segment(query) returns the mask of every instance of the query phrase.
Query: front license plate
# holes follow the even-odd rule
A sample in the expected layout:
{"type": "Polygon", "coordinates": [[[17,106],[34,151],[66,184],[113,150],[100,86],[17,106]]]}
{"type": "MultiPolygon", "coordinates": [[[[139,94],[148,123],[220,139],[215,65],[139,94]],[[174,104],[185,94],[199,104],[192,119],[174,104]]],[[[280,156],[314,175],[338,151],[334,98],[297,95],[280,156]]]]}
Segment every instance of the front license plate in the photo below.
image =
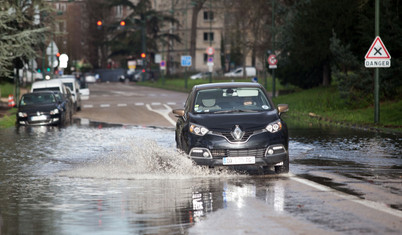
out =
{"type": "Polygon", "coordinates": [[[33,121],[42,121],[47,119],[47,117],[43,115],[39,116],[32,116],[31,119],[33,121]]]}
{"type": "Polygon", "coordinates": [[[223,165],[232,165],[249,164],[255,164],[255,157],[226,157],[224,158],[223,159],[223,165]]]}

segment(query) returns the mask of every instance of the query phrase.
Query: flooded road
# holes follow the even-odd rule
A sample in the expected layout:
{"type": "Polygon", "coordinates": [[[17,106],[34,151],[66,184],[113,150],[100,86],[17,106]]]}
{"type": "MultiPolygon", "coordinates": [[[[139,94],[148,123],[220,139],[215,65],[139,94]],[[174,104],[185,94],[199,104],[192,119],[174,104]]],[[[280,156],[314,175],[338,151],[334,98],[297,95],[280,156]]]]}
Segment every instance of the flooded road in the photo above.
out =
{"type": "Polygon", "coordinates": [[[290,128],[290,173],[283,175],[258,175],[222,170],[211,170],[194,166],[186,157],[175,151],[174,132],[172,128],[154,128],[135,126],[77,122],[73,125],[63,129],[42,127],[0,129],[0,234],[265,234],[269,233],[276,234],[399,234],[402,229],[402,162],[401,137],[362,131],[323,127],[317,128],[290,128]]]}

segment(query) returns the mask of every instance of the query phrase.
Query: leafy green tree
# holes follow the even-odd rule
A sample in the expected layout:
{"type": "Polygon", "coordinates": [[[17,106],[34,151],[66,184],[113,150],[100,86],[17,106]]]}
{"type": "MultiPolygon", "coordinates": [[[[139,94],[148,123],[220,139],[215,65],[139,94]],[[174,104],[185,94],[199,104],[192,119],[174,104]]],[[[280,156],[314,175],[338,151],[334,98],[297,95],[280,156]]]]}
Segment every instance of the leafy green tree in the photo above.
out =
{"type": "MultiPolygon", "coordinates": [[[[351,105],[372,103],[374,69],[364,68],[364,56],[375,37],[374,27],[375,11],[374,1],[358,0],[349,0],[327,1],[312,0],[290,1],[280,1],[282,7],[288,9],[279,17],[283,18],[278,40],[278,47],[281,52],[279,57],[280,65],[278,69],[279,78],[282,83],[289,83],[304,88],[308,88],[321,85],[330,85],[332,78],[338,84],[341,94],[351,105]]],[[[402,14],[400,1],[382,0],[380,4],[380,35],[392,57],[391,62],[391,68],[380,69],[380,90],[382,99],[394,99],[402,96],[402,72],[401,59],[397,56],[402,54],[402,22],[401,18],[402,14]]]]}
{"type": "MultiPolygon", "coordinates": [[[[380,36],[391,56],[391,68],[380,69],[380,94],[381,99],[391,99],[402,98],[402,58],[399,56],[402,55],[402,5],[400,0],[380,0],[380,36]]],[[[359,26],[358,30],[359,40],[360,43],[353,44],[351,48],[355,55],[357,55],[361,62],[361,73],[358,79],[363,79],[370,78],[373,82],[374,73],[374,69],[370,69],[363,67],[364,57],[375,37],[374,27],[375,19],[375,1],[362,1],[359,10],[359,26]]],[[[359,89],[355,88],[356,90],[364,95],[373,94],[373,85],[359,89]]]]}
{"type": "Polygon", "coordinates": [[[357,13],[358,1],[342,0],[334,1],[304,0],[291,3],[288,13],[284,16],[287,20],[281,28],[280,36],[277,40],[278,47],[281,51],[280,60],[280,66],[278,69],[280,79],[285,83],[290,83],[304,88],[308,88],[320,85],[329,85],[331,82],[331,61],[333,58],[330,49],[330,40],[334,31],[342,41],[350,40],[353,36],[351,35],[356,31],[357,13]]]}
{"type": "Polygon", "coordinates": [[[40,16],[49,10],[48,6],[43,1],[39,0],[34,1],[30,0],[26,0],[16,1],[8,0],[0,2],[0,81],[4,81],[12,77],[14,67],[21,67],[22,64],[27,62],[31,58],[35,58],[37,54],[37,50],[43,46],[46,38],[46,34],[50,30],[43,26],[44,22],[40,20],[40,16]]]}

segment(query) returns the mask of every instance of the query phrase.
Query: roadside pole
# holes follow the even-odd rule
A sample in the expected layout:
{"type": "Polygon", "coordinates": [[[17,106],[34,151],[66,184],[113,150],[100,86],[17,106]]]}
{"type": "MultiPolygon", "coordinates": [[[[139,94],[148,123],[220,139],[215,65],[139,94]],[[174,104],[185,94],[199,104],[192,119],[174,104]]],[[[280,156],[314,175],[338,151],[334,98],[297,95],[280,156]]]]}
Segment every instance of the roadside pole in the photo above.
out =
{"type": "MultiPolygon", "coordinates": [[[[275,0],[272,0],[272,53],[275,54],[275,19],[275,0]]],[[[273,84],[272,91],[272,97],[275,97],[276,90],[275,83],[275,71],[276,67],[274,68],[272,68],[272,86],[273,84]]],[[[276,62],[274,65],[276,66],[276,62]]],[[[269,61],[269,58],[268,59],[269,61]]],[[[276,61],[276,58],[275,59],[276,61]]]]}
{"type": "MultiPolygon", "coordinates": [[[[374,123],[377,124],[380,122],[380,118],[379,101],[379,67],[375,68],[375,76],[374,92],[375,104],[374,119],[374,123]]],[[[376,0],[375,3],[375,36],[379,36],[379,0],[376,0]]]]}
{"type": "Polygon", "coordinates": [[[374,123],[377,124],[380,122],[380,117],[379,96],[379,85],[380,81],[379,74],[379,68],[387,68],[391,67],[391,57],[379,35],[379,14],[380,8],[379,0],[375,0],[375,34],[376,36],[368,51],[365,56],[365,68],[375,68],[374,75],[374,123]]]}
{"type": "Polygon", "coordinates": [[[185,88],[187,89],[188,80],[187,73],[187,68],[190,67],[191,67],[192,63],[192,57],[188,55],[189,56],[181,56],[181,66],[184,67],[185,67],[185,88]]]}

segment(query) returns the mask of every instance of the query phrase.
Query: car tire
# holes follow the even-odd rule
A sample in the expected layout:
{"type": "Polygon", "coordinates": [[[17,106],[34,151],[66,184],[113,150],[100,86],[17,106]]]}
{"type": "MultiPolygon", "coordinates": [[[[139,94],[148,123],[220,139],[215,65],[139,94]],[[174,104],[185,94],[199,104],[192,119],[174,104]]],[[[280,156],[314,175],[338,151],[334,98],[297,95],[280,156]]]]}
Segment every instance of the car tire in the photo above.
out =
{"type": "Polygon", "coordinates": [[[275,172],[276,174],[287,173],[289,172],[289,156],[286,157],[288,158],[284,161],[282,166],[275,166],[275,172]]]}

